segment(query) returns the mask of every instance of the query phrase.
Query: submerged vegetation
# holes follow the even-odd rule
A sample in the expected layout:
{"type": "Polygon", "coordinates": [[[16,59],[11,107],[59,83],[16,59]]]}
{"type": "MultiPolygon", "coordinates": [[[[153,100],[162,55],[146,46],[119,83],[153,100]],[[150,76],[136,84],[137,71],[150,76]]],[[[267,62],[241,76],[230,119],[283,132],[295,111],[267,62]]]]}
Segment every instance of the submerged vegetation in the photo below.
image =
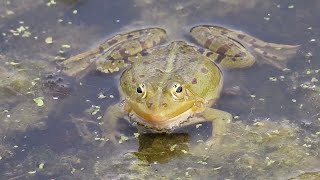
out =
{"type": "Polygon", "coordinates": [[[204,179],[208,178],[225,179],[282,179],[299,180],[320,178],[320,122],[319,41],[318,37],[320,28],[315,22],[320,16],[315,14],[320,6],[318,1],[303,2],[303,7],[299,2],[287,1],[276,4],[266,1],[258,0],[238,2],[232,0],[216,1],[204,0],[200,1],[190,0],[184,3],[164,1],[138,0],[132,2],[122,1],[118,7],[132,10],[123,16],[111,10],[106,2],[67,0],[29,1],[8,0],[0,2],[0,127],[0,176],[9,179],[29,178],[62,179],[118,179],[122,178],[137,179],[157,178],[166,179],[204,179]],[[267,66],[257,66],[252,70],[230,72],[231,79],[245,92],[222,98],[218,105],[234,114],[234,121],[230,123],[220,145],[209,146],[205,142],[211,134],[210,124],[206,123],[193,125],[173,134],[140,134],[125,121],[121,121],[118,125],[122,134],[115,145],[108,141],[101,145],[101,120],[105,109],[119,98],[115,90],[114,77],[93,73],[87,78],[80,81],[67,79],[59,74],[61,69],[59,62],[69,56],[88,48],[112,32],[118,32],[120,25],[127,29],[139,26],[168,26],[172,33],[175,29],[204,22],[225,23],[261,35],[269,33],[269,38],[278,38],[290,42],[299,42],[302,47],[298,54],[290,61],[285,69],[275,70],[267,66]],[[108,19],[103,26],[90,16],[87,22],[80,22],[92,6],[104,13],[102,20],[108,19]],[[288,17],[298,17],[297,21],[288,17]],[[88,119],[82,117],[85,113],[88,119]],[[92,26],[91,21],[97,23],[92,26]]]}

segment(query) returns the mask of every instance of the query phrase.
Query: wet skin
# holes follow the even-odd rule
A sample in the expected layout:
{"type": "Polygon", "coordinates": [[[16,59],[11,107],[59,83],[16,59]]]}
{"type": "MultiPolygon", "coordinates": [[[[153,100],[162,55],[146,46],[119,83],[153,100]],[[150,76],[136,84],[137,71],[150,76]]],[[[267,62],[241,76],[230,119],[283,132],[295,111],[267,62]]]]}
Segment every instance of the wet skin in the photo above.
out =
{"type": "Polygon", "coordinates": [[[102,128],[104,132],[104,137],[113,141],[118,134],[116,127],[117,120],[124,117],[129,117],[129,121],[141,131],[162,132],[170,132],[183,126],[206,121],[214,122],[210,143],[221,142],[221,137],[226,131],[226,124],[232,120],[232,114],[212,107],[219,98],[223,84],[223,75],[220,68],[225,69],[246,68],[254,65],[257,55],[262,63],[267,63],[279,68],[284,67],[287,58],[295,54],[298,46],[268,43],[253,37],[243,32],[216,26],[196,26],[189,31],[199,46],[183,41],[175,41],[162,45],[166,40],[166,31],[160,28],[151,28],[138,30],[113,36],[96,48],[70,58],[63,62],[65,68],[64,73],[70,76],[81,78],[90,70],[96,70],[106,73],[110,73],[123,70],[119,83],[119,89],[122,101],[108,108],[104,116],[104,124],[102,128]]]}

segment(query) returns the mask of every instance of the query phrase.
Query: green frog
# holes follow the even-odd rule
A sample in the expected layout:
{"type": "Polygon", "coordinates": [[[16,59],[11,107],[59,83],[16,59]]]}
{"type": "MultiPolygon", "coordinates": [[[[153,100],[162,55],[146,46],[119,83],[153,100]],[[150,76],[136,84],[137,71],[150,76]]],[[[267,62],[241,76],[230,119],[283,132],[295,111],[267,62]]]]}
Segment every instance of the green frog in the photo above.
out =
{"type": "Polygon", "coordinates": [[[110,73],[118,71],[122,71],[119,83],[119,89],[121,96],[121,101],[117,104],[111,106],[105,111],[103,128],[105,138],[115,142],[118,134],[116,127],[117,120],[129,116],[129,121],[141,131],[162,132],[168,133],[178,128],[192,124],[208,121],[213,122],[212,138],[207,142],[212,143],[220,142],[223,135],[226,131],[226,124],[232,120],[232,114],[213,107],[219,98],[223,85],[223,73],[221,69],[247,68],[254,64],[258,55],[262,61],[279,68],[284,66],[287,58],[295,54],[299,46],[269,43],[265,42],[240,31],[216,26],[201,25],[191,28],[190,34],[199,46],[185,41],[173,41],[165,44],[167,37],[166,30],[159,28],[148,28],[115,35],[93,49],[72,57],[64,61],[64,73],[70,76],[82,77],[91,70],[97,70],[104,73],[110,73]]]}

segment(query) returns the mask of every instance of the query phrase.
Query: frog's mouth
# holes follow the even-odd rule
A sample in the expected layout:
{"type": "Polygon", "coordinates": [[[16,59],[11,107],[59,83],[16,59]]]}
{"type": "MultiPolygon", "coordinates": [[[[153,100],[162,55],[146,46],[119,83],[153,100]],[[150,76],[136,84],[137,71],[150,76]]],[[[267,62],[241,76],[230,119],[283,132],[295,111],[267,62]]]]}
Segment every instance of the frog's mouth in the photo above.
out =
{"type": "Polygon", "coordinates": [[[129,119],[131,123],[135,126],[139,128],[139,131],[144,132],[170,133],[171,132],[177,128],[181,127],[184,124],[188,122],[190,117],[192,117],[192,111],[191,109],[173,118],[169,119],[168,119],[165,121],[148,121],[134,112],[129,113],[129,119]]]}
{"type": "Polygon", "coordinates": [[[177,102],[163,103],[160,105],[156,105],[153,107],[145,103],[131,103],[130,107],[131,107],[130,113],[134,113],[140,120],[141,121],[147,122],[151,124],[157,125],[169,123],[175,121],[178,119],[186,116],[186,114],[190,115],[193,111],[194,113],[195,105],[195,101],[193,100],[187,100],[189,101],[177,102]]]}

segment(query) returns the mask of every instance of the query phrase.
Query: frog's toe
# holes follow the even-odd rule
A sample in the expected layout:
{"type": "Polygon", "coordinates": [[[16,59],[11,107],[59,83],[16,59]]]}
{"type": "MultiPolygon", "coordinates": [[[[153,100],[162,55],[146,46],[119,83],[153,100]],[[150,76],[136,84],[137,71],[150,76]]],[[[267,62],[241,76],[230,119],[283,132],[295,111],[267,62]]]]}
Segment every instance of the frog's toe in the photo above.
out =
{"type": "Polygon", "coordinates": [[[105,73],[111,73],[119,71],[124,68],[128,65],[125,61],[121,59],[119,60],[112,60],[101,58],[99,59],[98,59],[96,63],[97,69],[99,71],[105,73]]]}
{"type": "Polygon", "coordinates": [[[103,139],[103,140],[100,144],[99,146],[102,147],[108,142],[112,143],[113,144],[117,144],[118,142],[118,140],[117,140],[120,136],[121,135],[120,132],[116,131],[112,131],[114,132],[107,132],[103,134],[101,139],[103,139]]]}
{"type": "Polygon", "coordinates": [[[222,141],[222,137],[220,136],[215,136],[217,137],[212,137],[206,141],[206,145],[210,147],[212,147],[221,145],[222,141]]]}
{"type": "Polygon", "coordinates": [[[287,45],[279,44],[267,43],[269,44],[263,47],[257,47],[253,49],[258,56],[262,57],[262,61],[258,62],[264,64],[264,63],[269,64],[277,68],[282,69],[286,67],[287,60],[294,56],[298,51],[300,46],[301,45],[287,45]]]}

